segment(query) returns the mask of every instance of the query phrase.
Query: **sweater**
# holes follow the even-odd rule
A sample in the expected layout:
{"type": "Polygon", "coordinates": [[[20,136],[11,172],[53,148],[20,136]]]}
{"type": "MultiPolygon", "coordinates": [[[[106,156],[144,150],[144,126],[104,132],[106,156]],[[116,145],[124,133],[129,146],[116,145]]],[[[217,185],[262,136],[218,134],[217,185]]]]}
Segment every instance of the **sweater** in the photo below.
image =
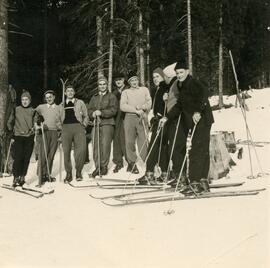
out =
{"type": "Polygon", "coordinates": [[[15,119],[14,134],[15,136],[19,136],[28,137],[34,134],[34,120],[35,112],[33,108],[31,107],[23,108],[25,107],[19,106],[15,108],[15,119]]]}
{"type": "Polygon", "coordinates": [[[150,94],[148,88],[144,87],[139,87],[137,88],[130,88],[123,91],[122,94],[120,104],[120,108],[123,112],[135,114],[139,108],[147,112],[149,112],[151,108],[152,103],[150,94]]]}
{"type": "Polygon", "coordinates": [[[40,104],[36,109],[36,110],[38,114],[43,116],[44,118],[44,123],[48,128],[48,130],[57,130],[61,129],[61,128],[60,107],[58,105],[54,104],[48,107],[48,104],[40,104]]]}

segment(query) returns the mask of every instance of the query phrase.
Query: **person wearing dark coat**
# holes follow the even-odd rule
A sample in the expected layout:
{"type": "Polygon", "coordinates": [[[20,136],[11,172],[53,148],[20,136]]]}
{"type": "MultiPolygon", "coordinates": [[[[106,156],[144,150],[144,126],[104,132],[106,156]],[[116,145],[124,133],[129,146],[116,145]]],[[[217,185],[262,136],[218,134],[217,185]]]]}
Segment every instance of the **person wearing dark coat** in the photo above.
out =
{"type": "MultiPolygon", "coordinates": [[[[176,125],[180,115],[181,117],[180,124],[176,134],[176,140],[172,158],[174,175],[176,175],[175,182],[178,178],[186,153],[186,144],[189,131],[193,129],[196,124],[196,129],[193,136],[191,149],[189,153],[189,168],[188,172],[191,185],[186,188],[187,191],[196,192],[200,192],[204,190],[208,174],[210,162],[209,150],[210,136],[210,131],[214,120],[208,98],[208,90],[202,83],[191,76],[188,69],[186,62],[183,60],[175,65],[175,69],[177,77],[176,86],[178,96],[176,104],[168,111],[167,118],[168,120],[176,125]]],[[[170,132],[169,137],[170,150],[172,150],[173,139],[175,135],[176,127],[170,132]]]]}
{"type": "Polygon", "coordinates": [[[92,135],[93,153],[95,165],[96,169],[92,172],[92,177],[95,177],[99,175],[106,175],[108,172],[108,165],[110,157],[111,147],[111,143],[113,139],[114,130],[115,126],[115,118],[117,111],[118,107],[118,103],[117,99],[114,94],[108,91],[108,82],[106,77],[102,77],[98,79],[98,93],[93,96],[90,101],[88,107],[88,113],[91,120],[94,121],[94,125],[92,129],[92,135]]]}
{"type": "Polygon", "coordinates": [[[113,140],[113,162],[115,165],[113,172],[116,173],[121,169],[123,168],[123,157],[127,160],[126,151],[124,125],[124,118],[125,114],[124,112],[120,110],[120,104],[121,96],[123,91],[128,88],[125,84],[125,77],[123,74],[119,73],[117,75],[116,73],[114,79],[116,88],[112,92],[116,97],[118,101],[119,105],[118,106],[118,110],[115,119],[115,128],[113,140]]]}
{"type": "Polygon", "coordinates": [[[159,121],[162,117],[166,115],[166,103],[163,99],[164,94],[168,93],[169,86],[165,83],[163,70],[160,68],[156,68],[153,72],[153,81],[155,85],[151,95],[152,99],[152,103],[153,117],[150,122],[152,126],[152,131],[150,143],[148,149],[149,156],[146,162],[146,171],[144,176],[138,179],[140,184],[155,184],[154,171],[156,165],[158,165],[162,172],[159,177],[157,181],[163,181],[167,178],[168,158],[168,150],[167,129],[167,125],[164,125],[164,129],[159,131],[158,134],[159,121]],[[152,152],[149,152],[150,148],[152,152]]]}

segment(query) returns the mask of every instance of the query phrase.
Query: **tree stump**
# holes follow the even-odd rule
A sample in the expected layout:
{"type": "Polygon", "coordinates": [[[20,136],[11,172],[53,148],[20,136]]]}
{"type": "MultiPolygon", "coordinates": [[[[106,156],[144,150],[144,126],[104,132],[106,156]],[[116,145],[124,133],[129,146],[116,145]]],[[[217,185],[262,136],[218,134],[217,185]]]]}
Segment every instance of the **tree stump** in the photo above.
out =
{"type": "Polygon", "coordinates": [[[218,132],[214,132],[214,134],[219,133],[221,133],[224,141],[225,143],[225,145],[229,153],[235,153],[237,149],[236,146],[236,142],[235,135],[233,131],[216,131],[218,132]]]}
{"type": "Polygon", "coordinates": [[[223,133],[219,132],[219,133],[212,134],[210,138],[210,166],[209,170],[208,179],[213,180],[221,178],[225,176],[229,173],[230,167],[235,164],[231,157],[225,144],[223,133]]]}

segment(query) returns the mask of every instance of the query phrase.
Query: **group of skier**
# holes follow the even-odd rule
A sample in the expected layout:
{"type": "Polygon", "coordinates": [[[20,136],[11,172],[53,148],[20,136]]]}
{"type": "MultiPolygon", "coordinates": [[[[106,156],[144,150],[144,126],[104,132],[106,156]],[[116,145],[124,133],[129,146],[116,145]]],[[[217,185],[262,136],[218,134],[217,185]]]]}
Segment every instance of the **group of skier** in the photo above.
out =
{"type": "Polygon", "coordinates": [[[140,158],[146,163],[146,173],[138,180],[138,184],[147,184],[168,183],[173,186],[180,186],[182,193],[198,193],[209,190],[207,179],[209,164],[209,146],[211,125],[214,121],[208,98],[208,89],[190,75],[186,61],[182,58],[179,62],[164,69],[156,68],[153,72],[154,89],[150,92],[148,88],[139,85],[139,78],[136,73],[130,73],[126,82],[125,75],[119,73],[114,76],[115,88],[111,93],[108,89],[108,82],[105,76],[98,78],[98,92],[93,96],[88,104],[75,97],[75,88],[71,84],[65,86],[65,101],[59,105],[55,105],[55,92],[48,89],[44,94],[45,103],[40,105],[35,110],[31,106],[31,96],[26,90],[21,96],[21,105],[16,107],[14,115],[14,156],[13,173],[14,177],[13,186],[24,184],[27,171],[34,144],[34,136],[38,145],[38,164],[39,186],[41,186],[47,181],[56,180],[51,175],[54,158],[59,142],[62,142],[66,175],[64,182],[69,183],[73,178],[71,160],[71,150],[74,149],[74,154],[76,174],[75,179],[79,181],[83,180],[82,174],[87,152],[86,127],[91,126],[91,136],[95,169],[92,173],[92,177],[107,175],[111,151],[111,146],[113,142],[113,161],[115,165],[113,170],[114,174],[124,167],[124,158],[128,164],[127,171],[136,174],[140,173],[136,164],[140,158]],[[138,156],[136,152],[136,142],[138,150],[138,156]]]}

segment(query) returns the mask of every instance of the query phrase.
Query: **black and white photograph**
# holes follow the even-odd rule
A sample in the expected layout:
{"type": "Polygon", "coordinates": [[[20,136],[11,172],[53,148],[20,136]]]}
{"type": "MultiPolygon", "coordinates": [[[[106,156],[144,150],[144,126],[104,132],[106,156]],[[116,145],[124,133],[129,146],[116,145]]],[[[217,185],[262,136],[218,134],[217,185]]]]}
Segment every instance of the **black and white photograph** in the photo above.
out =
{"type": "Polygon", "coordinates": [[[0,0],[0,268],[243,268],[266,268],[270,267],[270,95],[270,0],[0,0]]]}

